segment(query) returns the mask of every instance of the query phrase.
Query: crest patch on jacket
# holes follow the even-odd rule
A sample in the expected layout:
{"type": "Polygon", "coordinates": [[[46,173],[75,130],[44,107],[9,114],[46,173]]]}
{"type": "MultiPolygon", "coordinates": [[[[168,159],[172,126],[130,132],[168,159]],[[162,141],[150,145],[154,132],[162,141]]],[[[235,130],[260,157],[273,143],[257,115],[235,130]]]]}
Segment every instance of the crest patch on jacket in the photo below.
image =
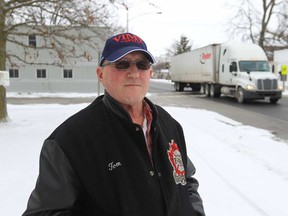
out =
{"type": "Polygon", "coordinates": [[[171,140],[170,144],[169,142],[169,147],[168,152],[167,150],[169,160],[173,168],[173,176],[176,184],[186,185],[186,181],[185,172],[184,166],[182,158],[181,153],[177,144],[174,140],[171,140]]]}

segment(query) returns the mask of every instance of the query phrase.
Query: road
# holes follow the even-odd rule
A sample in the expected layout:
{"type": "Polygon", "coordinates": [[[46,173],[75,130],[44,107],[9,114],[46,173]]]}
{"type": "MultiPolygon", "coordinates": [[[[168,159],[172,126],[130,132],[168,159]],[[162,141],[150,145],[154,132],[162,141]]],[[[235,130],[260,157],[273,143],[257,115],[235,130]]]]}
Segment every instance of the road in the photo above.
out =
{"type": "Polygon", "coordinates": [[[157,104],[164,106],[177,106],[194,108],[203,109],[216,112],[227,117],[244,124],[271,131],[277,137],[281,139],[288,140],[288,97],[284,96],[277,104],[271,104],[267,101],[254,101],[243,104],[238,104],[236,100],[230,97],[208,98],[201,94],[193,93],[188,89],[183,92],[175,92],[172,84],[166,82],[160,83],[151,81],[150,90],[151,94],[150,99],[157,104]]]}
{"type": "MultiPolygon", "coordinates": [[[[151,80],[149,92],[150,93],[148,97],[157,104],[164,106],[187,107],[200,109],[204,109],[218,113],[241,123],[259,128],[265,129],[270,131],[281,139],[288,140],[288,96],[284,96],[277,104],[273,105],[265,101],[256,101],[243,104],[238,104],[236,100],[230,97],[212,98],[208,98],[202,94],[192,93],[191,91],[187,90],[183,92],[175,92],[172,84],[171,83],[155,81],[151,80]]],[[[82,103],[88,103],[94,100],[96,93],[94,97],[85,97],[63,98],[59,97],[55,98],[48,97],[34,98],[7,98],[7,102],[11,104],[40,103],[57,103],[61,104],[82,103]]]]}

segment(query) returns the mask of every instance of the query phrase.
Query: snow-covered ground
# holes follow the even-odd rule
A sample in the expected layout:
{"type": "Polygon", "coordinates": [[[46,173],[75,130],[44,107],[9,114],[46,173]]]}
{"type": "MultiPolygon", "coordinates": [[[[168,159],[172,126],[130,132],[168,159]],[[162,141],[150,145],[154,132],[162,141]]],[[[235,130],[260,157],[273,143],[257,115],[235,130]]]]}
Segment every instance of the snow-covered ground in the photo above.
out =
{"type": "MultiPolygon", "coordinates": [[[[279,141],[270,132],[244,125],[213,112],[199,109],[168,107],[163,107],[183,125],[187,143],[188,153],[197,168],[196,178],[200,181],[199,191],[203,198],[207,216],[241,216],[245,215],[254,216],[288,216],[287,202],[288,198],[288,141],[279,141]]],[[[25,209],[28,198],[35,184],[38,172],[39,153],[44,139],[63,121],[68,117],[86,106],[86,104],[61,105],[57,104],[15,105],[8,104],[10,122],[0,124],[0,169],[1,173],[0,184],[0,215],[11,216],[20,215],[25,209]]]]}

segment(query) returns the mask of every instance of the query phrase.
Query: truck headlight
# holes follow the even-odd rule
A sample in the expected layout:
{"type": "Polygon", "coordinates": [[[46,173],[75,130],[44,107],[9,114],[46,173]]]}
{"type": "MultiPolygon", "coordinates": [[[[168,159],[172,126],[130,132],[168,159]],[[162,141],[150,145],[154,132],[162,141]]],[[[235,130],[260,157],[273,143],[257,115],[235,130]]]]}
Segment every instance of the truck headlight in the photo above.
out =
{"type": "Polygon", "coordinates": [[[255,90],[256,89],[254,85],[252,85],[248,84],[246,87],[247,90],[255,90]]]}
{"type": "Polygon", "coordinates": [[[279,90],[283,91],[284,89],[283,90],[283,85],[278,85],[278,90],[279,90]]]}

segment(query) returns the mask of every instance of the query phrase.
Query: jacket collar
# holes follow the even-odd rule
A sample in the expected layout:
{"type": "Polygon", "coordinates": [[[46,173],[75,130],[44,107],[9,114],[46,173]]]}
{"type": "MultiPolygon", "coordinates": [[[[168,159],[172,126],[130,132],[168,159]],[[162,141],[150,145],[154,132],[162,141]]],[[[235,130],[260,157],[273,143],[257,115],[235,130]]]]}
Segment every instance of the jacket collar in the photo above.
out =
{"type": "MultiPolygon", "coordinates": [[[[106,106],[117,115],[122,118],[128,120],[132,122],[132,120],[129,114],[124,107],[120,105],[118,101],[117,101],[111,96],[109,94],[106,90],[104,93],[103,101],[106,106]]],[[[149,99],[145,97],[144,99],[147,104],[148,104],[152,111],[153,118],[153,122],[155,122],[156,121],[158,117],[158,113],[156,107],[149,99]]]]}

